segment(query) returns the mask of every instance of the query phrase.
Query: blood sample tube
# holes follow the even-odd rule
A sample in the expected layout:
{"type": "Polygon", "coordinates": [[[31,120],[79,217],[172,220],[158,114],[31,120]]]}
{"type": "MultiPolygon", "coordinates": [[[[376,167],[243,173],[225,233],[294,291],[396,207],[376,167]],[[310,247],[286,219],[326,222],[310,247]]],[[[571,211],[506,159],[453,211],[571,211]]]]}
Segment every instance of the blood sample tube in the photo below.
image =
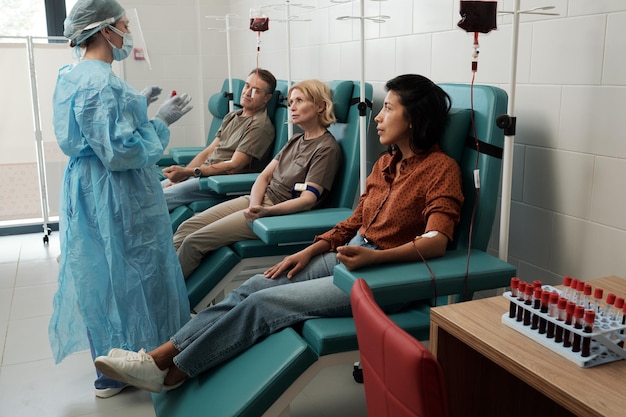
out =
{"type": "MultiPolygon", "coordinates": [[[[513,277],[510,284],[511,288],[511,296],[517,298],[518,296],[519,278],[515,277],[513,277]]],[[[509,317],[511,318],[515,318],[516,314],[517,305],[512,301],[510,302],[510,306],[509,317]]]]}
{"type": "Polygon", "coordinates": [[[596,314],[599,314],[601,310],[601,306],[602,304],[601,302],[603,298],[603,289],[601,288],[596,288],[594,291],[594,299],[593,304],[594,302],[593,308],[596,312],[596,314]]]}
{"type": "Polygon", "coordinates": [[[562,287],[563,286],[562,296],[569,299],[570,293],[570,287],[572,279],[570,276],[565,276],[564,275],[562,287]]]}
{"type": "MultiPolygon", "coordinates": [[[[558,300],[559,296],[557,292],[550,292],[549,301],[549,306],[548,315],[556,319],[558,316],[558,300]]],[[[547,326],[547,338],[553,338],[555,334],[555,323],[551,321],[548,321],[547,326]]]]}
{"type": "MultiPolygon", "coordinates": [[[[593,326],[595,319],[595,311],[589,309],[585,311],[584,318],[584,322],[583,333],[592,333],[593,326]]],[[[591,336],[584,336],[582,339],[582,346],[581,357],[588,357],[590,354],[590,348],[591,336]]]]}
{"type": "Polygon", "coordinates": [[[578,279],[574,278],[572,278],[570,285],[569,295],[568,299],[576,303],[577,301],[576,295],[577,296],[576,290],[578,285],[578,279]]]}
{"type": "Polygon", "coordinates": [[[592,305],[591,298],[592,290],[592,286],[589,284],[584,284],[583,295],[583,305],[586,309],[590,309],[592,305]]]}
{"type": "MultiPolygon", "coordinates": [[[[524,301],[526,285],[527,285],[525,281],[520,281],[518,289],[518,301],[523,303],[524,301]]],[[[518,304],[516,321],[521,322],[522,322],[524,309],[520,304],[519,306],[518,304]]]]}
{"type": "Polygon", "coordinates": [[[584,303],[584,288],[585,284],[584,281],[580,280],[577,284],[576,293],[576,299],[577,299],[576,303],[579,305],[583,305],[584,303]]]}
{"type": "MultiPolygon", "coordinates": [[[[564,297],[560,297],[558,300],[558,313],[557,320],[560,322],[564,322],[566,318],[566,309],[567,299],[564,297]]],[[[555,343],[562,343],[563,339],[563,327],[557,323],[555,331],[555,343]]]]}
{"type": "MultiPolygon", "coordinates": [[[[542,290],[539,286],[538,288],[534,288],[533,304],[533,308],[537,311],[540,311],[541,303],[541,298],[542,290]]],[[[531,325],[531,329],[535,330],[538,329],[539,317],[537,314],[533,314],[532,319],[531,325]]]]}
{"type": "MultiPolygon", "coordinates": [[[[576,305],[573,301],[568,301],[566,305],[566,314],[565,325],[571,325],[572,323],[576,305]]],[[[570,329],[565,327],[563,337],[563,347],[571,347],[571,333],[570,329]]]]}
{"type": "Polygon", "coordinates": [[[606,298],[606,303],[604,308],[602,311],[602,315],[605,317],[610,318],[610,315],[613,309],[613,305],[616,299],[616,295],[612,293],[609,293],[606,298]]]}
{"type": "Polygon", "coordinates": [[[618,296],[615,300],[613,308],[613,312],[611,314],[611,319],[616,321],[616,324],[621,324],[622,320],[623,312],[622,312],[624,305],[624,298],[618,296]]]}
{"type": "MultiPolygon", "coordinates": [[[[576,329],[583,329],[584,318],[584,314],[585,310],[583,306],[579,305],[575,307],[573,323],[576,329]]],[[[572,352],[581,352],[581,335],[577,333],[573,333],[572,342],[572,352]]]]}
{"type": "Polygon", "coordinates": [[[531,324],[531,310],[533,295],[533,287],[529,285],[527,285],[525,291],[524,305],[527,306],[524,308],[523,325],[528,326],[531,324]]]}
{"type": "MultiPolygon", "coordinates": [[[[544,290],[543,292],[542,290],[541,301],[541,307],[540,311],[543,313],[548,313],[549,303],[550,292],[544,290]]],[[[544,317],[540,317],[539,324],[539,334],[545,334],[546,332],[546,327],[547,321],[544,317]]]]}

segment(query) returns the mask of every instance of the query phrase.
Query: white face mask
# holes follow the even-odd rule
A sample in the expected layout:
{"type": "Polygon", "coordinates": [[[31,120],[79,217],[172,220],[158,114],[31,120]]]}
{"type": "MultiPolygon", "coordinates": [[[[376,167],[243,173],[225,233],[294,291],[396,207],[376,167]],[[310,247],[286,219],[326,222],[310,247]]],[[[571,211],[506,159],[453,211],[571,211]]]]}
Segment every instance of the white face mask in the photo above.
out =
{"type": "Polygon", "coordinates": [[[123,37],[123,43],[122,48],[118,48],[108,41],[112,48],[113,59],[116,61],[121,61],[127,58],[130,54],[133,49],[133,39],[132,34],[123,32],[113,26],[109,25],[109,28],[119,35],[123,37]]]}

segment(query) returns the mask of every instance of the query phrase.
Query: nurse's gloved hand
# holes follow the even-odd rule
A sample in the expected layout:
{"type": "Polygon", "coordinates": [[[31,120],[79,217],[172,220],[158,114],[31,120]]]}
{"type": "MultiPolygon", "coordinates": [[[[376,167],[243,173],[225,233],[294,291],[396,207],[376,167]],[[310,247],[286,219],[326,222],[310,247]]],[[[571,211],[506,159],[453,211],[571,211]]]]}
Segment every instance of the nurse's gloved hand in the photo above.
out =
{"type": "Polygon", "coordinates": [[[189,105],[191,98],[187,93],[180,95],[176,95],[170,98],[163,103],[158,110],[155,117],[163,121],[168,126],[175,122],[192,109],[193,107],[189,105]]]}
{"type": "Polygon", "coordinates": [[[146,97],[147,103],[147,105],[149,105],[157,100],[162,90],[159,86],[149,86],[144,89],[140,94],[146,97]]]}

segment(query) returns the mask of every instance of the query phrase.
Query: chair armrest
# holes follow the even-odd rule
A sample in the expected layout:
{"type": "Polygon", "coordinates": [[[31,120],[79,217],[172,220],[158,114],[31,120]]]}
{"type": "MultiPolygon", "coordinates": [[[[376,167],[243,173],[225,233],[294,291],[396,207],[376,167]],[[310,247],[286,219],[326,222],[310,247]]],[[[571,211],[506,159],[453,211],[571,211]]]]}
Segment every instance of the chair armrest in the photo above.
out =
{"type": "Polygon", "coordinates": [[[178,165],[185,165],[192,161],[199,153],[205,149],[204,147],[182,147],[178,148],[174,148],[170,149],[169,153],[171,157],[175,160],[178,165]]]}
{"type": "Polygon", "coordinates": [[[222,195],[233,195],[249,193],[253,185],[259,174],[257,173],[249,173],[245,174],[218,175],[200,178],[200,190],[210,190],[222,195]]]}
{"type": "MultiPolygon", "coordinates": [[[[391,264],[365,268],[355,271],[349,271],[342,263],[334,267],[334,283],[348,295],[356,278],[364,278],[370,286],[378,303],[383,304],[399,303],[433,298],[434,294],[431,276],[424,262],[411,262],[407,263],[391,264]]],[[[516,268],[496,257],[479,250],[471,250],[468,285],[467,292],[471,294],[476,291],[506,287],[510,284],[510,278],[516,275],[516,268]]],[[[435,277],[437,296],[457,294],[463,295],[466,290],[467,249],[450,250],[442,257],[428,260],[428,264],[432,270],[435,277]]]]}
{"type": "Polygon", "coordinates": [[[270,217],[266,217],[255,220],[252,225],[252,229],[257,236],[264,242],[271,245],[290,244],[304,242],[312,242],[315,236],[329,230],[352,214],[352,210],[345,208],[327,208],[286,215],[270,217]]]}

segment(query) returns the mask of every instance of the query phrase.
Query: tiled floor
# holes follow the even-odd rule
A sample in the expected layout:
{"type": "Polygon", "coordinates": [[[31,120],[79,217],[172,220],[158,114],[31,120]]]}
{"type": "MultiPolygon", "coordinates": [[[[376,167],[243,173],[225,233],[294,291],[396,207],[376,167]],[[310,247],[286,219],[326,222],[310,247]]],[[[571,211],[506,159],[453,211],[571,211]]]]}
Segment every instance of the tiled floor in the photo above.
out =
{"type": "MultiPolygon", "coordinates": [[[[54,364],[47,337],[47,325],[52,312],[52,298],[56,288],[58,269],[56,258],[59,252],[58,233],[53,232],[48,245],[43,244],[43,234],[0,236],[0,417],[151,417],[155,416],[149,393],[130,389],[117,396],[107,399],[96,399],[92,390],[95,373],[89,352],[82,352],[71,356],[58,365],[54,364]]],[[[366,417],[363,386],[353,382],[350,365],[329,368],[320,373],[292,403],[291,412],[292,417],[332,417],[337,416],[366,417]]]]}

